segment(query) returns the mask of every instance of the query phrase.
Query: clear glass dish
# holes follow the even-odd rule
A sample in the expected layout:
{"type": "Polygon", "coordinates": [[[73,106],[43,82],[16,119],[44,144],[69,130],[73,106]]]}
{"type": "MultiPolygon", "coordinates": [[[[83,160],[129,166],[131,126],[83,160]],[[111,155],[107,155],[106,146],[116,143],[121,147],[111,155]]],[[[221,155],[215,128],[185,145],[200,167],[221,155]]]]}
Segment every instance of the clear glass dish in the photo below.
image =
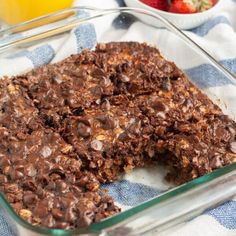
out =
{"type": "MultiPolygon", "coordinates": [[[[139,41],[158,46],[162,54],[168,59],[175,62],[179,67],[185,71],[193,82],[228,114],[234,119],[236,114],[236,94],[229,93],[229,89],[236,89],[236,78],[212,57],[173,25],[161,17],[145,10],[128,8],[122,8],[103,10],[86,7],[81,8],[72,8],[44,17],[6,29],[0,32],[0,60],[4,57],[10,59],[15,52],[21,51],[58,37],[84,24],[91,23],[94,27],[97,34],[97,42],[124,41],[139,41]],[[119,22],[119,28],[112,27],[108,30],[104,29],[116,18],[119,22]],[[129,28],[131,31],[133,25],[140,24],[133,33],[126,34],[127,26],[133,23],[129,28]],[[165,40],[167,36],[171,35],[172,41],[165,40]],[[174,47],[177,41],[181,49],[174,47]],[[154,28],[156,30],[154,35],[153,33],[154,28]],[[150,21],[152,26],[148,26],[150,21]],[[101,25],[103,28],[101,35],[101,25]],[[139,33],[139,37],[134,36],[139,33]],[[218,99],[220,93],[221,100],[218,99]],[[202,73],[198,73],[198,69],[202,73]]],[[[78,235],[82,234],[87,235],[141,235],[152,234],[164,235],[175,226],[188,220],[200,214],[207,209],[221,203],[236,194],[236,163],[229,166],[219,169],[209,174],[189,182],[180,186],[169,186],[168,190],[155,197],[122,212],[99,223],[93,224],[87,228],[70,231],[58,229],[48,229],[32,226],[18,216],[12,209],[2,194],[0,194],[0,212],[3,213],[13,231],[17,235],[29,236],[40,235],[52,235],[56,236],[73,235],[78,235]]]]}

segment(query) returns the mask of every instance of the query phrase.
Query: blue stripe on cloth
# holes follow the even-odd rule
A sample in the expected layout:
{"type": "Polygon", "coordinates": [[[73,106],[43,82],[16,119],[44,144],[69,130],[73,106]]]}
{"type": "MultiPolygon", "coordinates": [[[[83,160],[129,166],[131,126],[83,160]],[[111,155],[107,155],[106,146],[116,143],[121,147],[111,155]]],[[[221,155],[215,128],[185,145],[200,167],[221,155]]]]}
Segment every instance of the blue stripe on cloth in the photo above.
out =
{"type": "Polygon", "coordinates": [[[124,0],[116,0],[117,4],[118,2],[119,7],[123,7],[127,5],[125,4],[124,0]]]}
{"type": "Polygon", "coordinates": [[[197,35],[202,37],[204,36],[212,29],[217,25],[221,24],[225,24],[230,25],[229,19],[224,16],[218,16],[216,17],[212,19],[211,19],[205,23],[203,24],[202,25],[190,30],[190,32],[197,34],[197,35]]]}
{"type": "MultiPolygon", "coordinates": [[[[215,67],[209,64],[202,64],[202,65],[189,69],[185,70],[186,74],[191,78],[191,80],[201,88],[207,88],[212,87],[225,85],[230,83],[230,81],[226,79],[224,75],[218,71],[215,67]]],[[[234,74],[236,75],[236,58],[234,59],[223,60],[219,62],[226,68],[234,74]]]]}
{"type": "Polygon", "coordinates": [[[152,198],[157,196],[163,192],[163,190],[161,191],[148,186],[140,183],[131,182],[127,180],[122,180],[120,181],[115,181],[117,182],[102,185],[102,188],[108,190],[108,194],[117,202],[123,205],[130,206],[134,206],[139,204],[152,198]]]}
{"type": "Polygon", "coordinates": [[[32,63],[34,67],[38,67],[49,63],[53,59],[55,55],[55,51],[54,50],[50,45],[46,44],[38,47],[31,51],[25,50],[23,50],[12,55],[7,57],[7,58],[12,59],[21,57],[25,57],[29,59],[32,63]]]}
{"type": "Polygon", "coordinates": [[[4,217],[0,214],[0,235],[3,236],[12,236],[16,235],[14,233],[9,226],[4,217]]]}
{"type": "Polygon", "coordinates": [[[96,34],[95,29],[93,25],[89,23],[84,23],[74,30],[75,38],[76,36],[77,46],[77,51],[78,53],[81,52],[82,49],[87,48],[91,49],[94,48],[97,42],[96,34]]]}
{"type": "Polygon", "coordinates": [[[54,58],[55,54],[55,52],[53,48],[49,45],[43,45],[29,52],[27,51],[25,54],[26,57],[31,60],[35,68],[36,67],[37,67],[50,63],[50,61],[54,58]]]}
{"type": "MultiPolygon", "coordinates": [[[[89,23],[85,23],[83,24],[82,24],[74,30],[74,34],[76,38],[77,47],[77,51],[78,53],[85,48],[91,49],[94,48],[97,42],[96,32],[93,24],[89,23]]],[[[80,18],[84,18],[89,16],[90,15],[89,12],[88,12],[84,10],[78,10],[77,17],[80,18]]]]}
{"type": "Polygon", "coordinates": [[[228,201],[220,206],[208,211],[203,214],[205,214],[209,215],[215,218],[220,224],[226,228],[231,230],[235,230],[236,228],[236,201],[228,201]]]}
{"type": "Polygon", "coordinates": [[[115,29],[128,29],[137,19],[136,17],[131,14],[127,13],[121,13],[120,15],[113,20],[112,25],[115,29]]]}

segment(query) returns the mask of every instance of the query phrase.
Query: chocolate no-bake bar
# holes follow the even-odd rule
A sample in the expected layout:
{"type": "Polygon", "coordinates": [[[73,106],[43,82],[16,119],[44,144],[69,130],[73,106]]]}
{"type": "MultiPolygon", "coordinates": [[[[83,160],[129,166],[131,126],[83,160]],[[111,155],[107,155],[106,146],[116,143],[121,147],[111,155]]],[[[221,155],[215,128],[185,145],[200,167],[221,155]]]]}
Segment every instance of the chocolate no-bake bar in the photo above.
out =
{"type": "Polygon", "coordinates": [[[236,123],[222,112],[220,108],[190,82],[186,76],[175,64],[164,59],[156,48],[135,42],[115,42],[117,43],[98,44],[94,51],[86,50],[77,55],[73,55],[60,63],[44,66],[22,75],[0,81],[0,156],[0,190],[18,214],[32,224],[52,228],[72,229],[85,226],[119,212],[112,199],[100,189],[100,184],[115,181],[122,173],[131,171],[134,167],[142,167],[153,163],[166,166],[169,171],[166,178],[170,181],[180,184],[208,173],[216,169],[236,161],[236,123]]]}
{"type": "Polygon", "coordinates": [[[4,194],[7,200],[19,215],[33,225],[41,225],[45,227],[69,229],[77,227],[87,226],[93,222],[97,222],[104,218],[113,214],[119,212],[119,208],[115,206],[112,199],[99,189],[100,184],[95,175],[90,172],[81,170],[81,160],[73,151],[73,147],[65,142],[58,134],[49,129],[41,129],[19,137],[4,127],[0,127],[0,154],[1,158],[0,163],[1,167],[0,182],[0,189],[4,194]]]}

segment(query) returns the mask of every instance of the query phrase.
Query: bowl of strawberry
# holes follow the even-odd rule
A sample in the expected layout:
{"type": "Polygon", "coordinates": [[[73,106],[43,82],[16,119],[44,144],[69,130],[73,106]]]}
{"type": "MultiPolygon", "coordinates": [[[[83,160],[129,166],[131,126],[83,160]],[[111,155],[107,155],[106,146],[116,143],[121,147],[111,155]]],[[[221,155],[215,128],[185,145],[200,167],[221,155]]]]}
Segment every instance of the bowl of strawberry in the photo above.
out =
{"type": "Polygon", "coordinates": [[[220,8],[220,3],[224,0],[125,0],[126,5],[130,7],[140,8],[151,11],[160,15],[171,22],[176,26],[181,29],[189,29],[194,28],[204,23],[212,17],[220,8]]]}

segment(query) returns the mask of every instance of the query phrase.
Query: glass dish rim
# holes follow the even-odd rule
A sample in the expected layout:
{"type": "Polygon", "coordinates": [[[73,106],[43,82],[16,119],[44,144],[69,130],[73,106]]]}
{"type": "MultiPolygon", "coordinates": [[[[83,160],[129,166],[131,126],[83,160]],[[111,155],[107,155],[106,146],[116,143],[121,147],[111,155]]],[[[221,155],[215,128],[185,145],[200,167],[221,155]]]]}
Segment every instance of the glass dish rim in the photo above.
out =
{"type": "MultiPolygon", "coordinates": [[[[94,223],[88,227],[73,230],[55,229],[50,229],[32,225],[17,215],[5,198],[1,192],[0,195],[0,201],[4,208],[12,219],[22,226],[37,233],[41,233],[45,235],[63,235],[86,234],[96,234],[101,233],[102,230],[109,228],[128,219],[138,214],[151,207],[190,191],[207,183],[236,170],[236,163],[224,167],[179,186],[173,188],[160,195],[142,203],[139,205],[103,220],[98,223],[94,223]]],[[[111,14],[125,12],[143,14],[153,17],[161,21],[165,26],[167,28],[178,35],[182,38],[195,49],[199,51],[210,60],[213,65],[220,71],[232,82],[236,85],[236,77],[220,64],[203,49],[193,41],[180,30],[166,19],[159,15],[150,11],[137,8],[122,7],[110,9],[101,9],[86,6],[82,7],[74,7],[54,13],[23,23],[16,25],[0,31],[0,35],[7,32],[32,23],[39,21],[48,17],[53,17],[59,14],[72,10],[90,10],[95,12],[96,14],[87,17],[81,18],[74,23],[73,22],[68,25],[72,28],[78,24],[111,14]]],[[[14,47],[18,39],[12,42],[7,46],[14,47]]],[[[0,49],[5,45],[1,45],[0,49]]],[[[24,43],[20,41],[19,44],[24,43]]]]}

